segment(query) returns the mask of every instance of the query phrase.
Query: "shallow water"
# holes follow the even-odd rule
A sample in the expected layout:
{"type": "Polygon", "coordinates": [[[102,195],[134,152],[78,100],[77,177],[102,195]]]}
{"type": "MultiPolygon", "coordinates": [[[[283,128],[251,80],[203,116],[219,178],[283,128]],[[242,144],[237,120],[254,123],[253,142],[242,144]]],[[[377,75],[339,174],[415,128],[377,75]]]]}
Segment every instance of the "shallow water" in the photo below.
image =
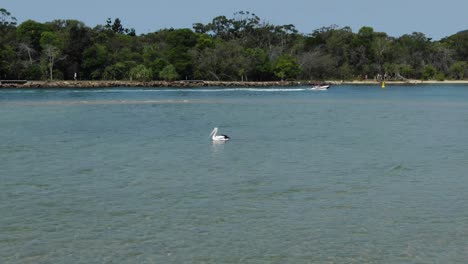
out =
{"type": "Polygon", "coordinates": [[[385,90],[372,86],[336,86],[327,91],[309,91],[302,87],[257,89],[180,89],[0,90],[0,263],[466,263],[468,256],[468,86],[388,86],[385,90]],[[213,144],[207,136],[216,125],[233,139],[225,144],[213,144]]]}

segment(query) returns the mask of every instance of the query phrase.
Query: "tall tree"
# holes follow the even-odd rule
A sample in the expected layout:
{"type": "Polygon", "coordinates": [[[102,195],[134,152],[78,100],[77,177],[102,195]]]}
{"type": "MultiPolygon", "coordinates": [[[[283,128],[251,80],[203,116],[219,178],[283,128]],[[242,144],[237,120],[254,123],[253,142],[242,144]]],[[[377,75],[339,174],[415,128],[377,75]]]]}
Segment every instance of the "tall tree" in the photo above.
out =
{"type": "Polygon", "coordinates": [[[3,8],[0,8],[0,79],[3,78],[5,79],[14,77],[16,68],[14,64],[16,55],[15,48],[15,35],[16,18],[12,16],[10,12],[3,8]]]}
{"type": "Polygon", "coordinates": [[[281,79],[282,82],[285,78],[295,78],[300,74],[301,70],[297,61],[297,59],[289,55],[282,55],[284,56],[279,57],[275,63],[273,67],[274,74],[281,79]]]}

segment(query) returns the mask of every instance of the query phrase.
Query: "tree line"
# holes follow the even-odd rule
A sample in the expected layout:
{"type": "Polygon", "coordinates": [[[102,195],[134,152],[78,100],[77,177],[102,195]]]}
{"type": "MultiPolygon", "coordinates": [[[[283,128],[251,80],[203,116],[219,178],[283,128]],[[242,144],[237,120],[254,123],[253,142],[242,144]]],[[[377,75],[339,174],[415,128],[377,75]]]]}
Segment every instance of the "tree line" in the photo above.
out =
{"type": "Polygon", "coordinates": [[[418,31],[398,37],[392,37],[383,32],[376,32],[370,27],[363,27],[354,33],[350,27],[329,26],[318,29],[308,34],[299,33],[294,25],[273,25],[264,21],[253,13],[241,11],[236,13],[230,18],[223,16],[214,17],[210,23],[194,23],[192,29],[163,29],[145,34],[137,35],[134,29],[125,28],[120,19],[107,19],[106,23],[92,28],[77,20],[56,20],[44,23],[28,20],[20,24],[6,9],[0,8],[0,79],[53,80],[136,80],[140,81],[192,79],[227,81],[317,80],[341,80],[383,78],[396,80],[413,79],[464,79],[468,74],[468,31],[463,31],[435,42],[418,31]]]}

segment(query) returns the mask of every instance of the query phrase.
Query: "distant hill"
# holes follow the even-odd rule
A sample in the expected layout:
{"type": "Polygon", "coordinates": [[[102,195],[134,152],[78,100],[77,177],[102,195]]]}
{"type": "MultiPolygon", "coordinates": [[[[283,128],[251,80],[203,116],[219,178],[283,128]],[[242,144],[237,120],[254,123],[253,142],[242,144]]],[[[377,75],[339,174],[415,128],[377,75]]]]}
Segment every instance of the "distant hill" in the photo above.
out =
{"type": "Polygon", "coordinates": [[[468,30],[462,30],[464,31],[460,31],[455,34],[468,34],[468,30]]]}

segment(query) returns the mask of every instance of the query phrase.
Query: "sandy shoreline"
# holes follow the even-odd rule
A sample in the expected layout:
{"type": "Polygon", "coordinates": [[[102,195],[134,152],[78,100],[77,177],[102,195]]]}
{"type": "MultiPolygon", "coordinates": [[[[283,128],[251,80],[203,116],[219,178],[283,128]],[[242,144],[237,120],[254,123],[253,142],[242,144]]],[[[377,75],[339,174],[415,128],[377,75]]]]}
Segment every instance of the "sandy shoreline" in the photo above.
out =
{"type": "MultiPolygon", "coordinates": [[[[212,81],[197,81],[174,81],[170,82],[166,81],[152,81],[148,82],[128,81],[29,81],[22,83],[7,81],[0,82],[0,88],[97,88],[128,87],[151,87],[155,88],[162,87],[187,88],[196,87],[266,87],[289,86],[308,86],[317,83],[316,81],[292,81],[256,82],[234,82],[212,81]]],[[[387,81],[385,85],[402,85],[447,84],[455,84],[468,85],[468,80],[431,81],[411,80],[406,81],[387,81]]],[[[368,80],[366,81],[328,81],[322,82],[333,85],[380,85],[380,83],[373,80],[368,80]]]]}

